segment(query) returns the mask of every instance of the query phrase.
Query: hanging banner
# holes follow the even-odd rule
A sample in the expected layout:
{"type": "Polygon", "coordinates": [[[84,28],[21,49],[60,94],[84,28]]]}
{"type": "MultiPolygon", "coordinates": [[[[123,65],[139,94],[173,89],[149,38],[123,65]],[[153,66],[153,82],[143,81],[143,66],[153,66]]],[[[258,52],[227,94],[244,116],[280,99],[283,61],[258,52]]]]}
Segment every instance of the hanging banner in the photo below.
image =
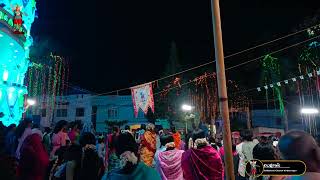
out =
{"type": "Polygon", "coordinates": [[[152,83],[148,83],[139,86],[133,87],[131,88],[132,100],[133,100],[134,112],[135,117],[138,117],[139,108],[140,109],[146,114],[147,114],[149,106],[151,109],[153,113],[154,111],[154,101],[152,87],[152,83]]]}

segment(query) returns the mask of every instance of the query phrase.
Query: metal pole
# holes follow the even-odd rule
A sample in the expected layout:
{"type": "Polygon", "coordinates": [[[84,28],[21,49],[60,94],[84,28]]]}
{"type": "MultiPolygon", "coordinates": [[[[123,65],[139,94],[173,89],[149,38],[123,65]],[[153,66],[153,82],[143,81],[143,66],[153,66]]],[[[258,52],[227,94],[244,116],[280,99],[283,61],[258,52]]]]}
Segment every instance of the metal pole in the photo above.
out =
{"type": "Polygon", "coordinates": [[[222,33],[221,26],[220,13],[219,0],[211,0],[212,8],[213,31],[214,33],[215,52],[216,62],[216,67],[218,87],[220,110],[223,120],[223,142],[225,153],[225,170],[226,180],[235,180],[234,172],[233,157],[232,148],[231,135],[229,115],[228,101],[227,92],[224,59],[222,33]]]}

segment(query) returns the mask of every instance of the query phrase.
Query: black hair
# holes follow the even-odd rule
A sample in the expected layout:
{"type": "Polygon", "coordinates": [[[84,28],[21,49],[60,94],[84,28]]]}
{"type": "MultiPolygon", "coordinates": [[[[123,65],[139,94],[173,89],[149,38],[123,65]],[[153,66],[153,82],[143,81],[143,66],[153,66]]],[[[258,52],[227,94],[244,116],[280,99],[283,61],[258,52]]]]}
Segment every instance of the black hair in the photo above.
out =
{"type": "Polygon", "coordinates": [[[50,133],[51,131],[50,127],[45,127],[44,131],[46,132],[44,133],[50,133]]]}
{"type": "Polygon", "coordinates": [[[64,120],[61,120],[56,123],[58,124],[56,124],[53,132],[56,134],[62,130],[64,126],[67,126],[68,124],[68,122],[64,120]]]}
{"type": "Polygon", "coordinates": [[[169,135],[163,135],[165,136],[161,136],[160,141],[161,145],[164,146],[168,143],[173,142],[174,142],[174,140],[173,136],[169,135]]]}
{"type": "Polygon", "coordinates": [[[130,130],[130,126],[126,125],[125,128],[125,130],[130,130]]]}
{"type": "Polygon", "coordinates": [[[192,137],[193,141],[197,140],[195,139],[200,139],[205,138],[205,134],[204,131],[200,130],[193,132],[192,137]]]}
{"type": "Polygon", "coordinates": [[[172,126],[171,128],[171,132],[174,133],[176,133],[176,129],[175,126],[172,126]]]}
{"type": "Polygon", "coordinates": [[[242,139],[248,141],[252,141],[253,139],[253,132],[252,131],[247,129],[248,130],[244,130],[240,132],[240,135],[242,139]]]}
{"type": "Polygon", "coordinates": [[[104,142],[104,138],[103,137],[99,137],[98,139],[98,143],[103,143],[104,142]]]}
{"type": "Polygon", "coordinates": [[[145,124],[141,124],[141,129],[146,130],[146,125],[145,124]]]}
{"type": "Polygon", "coordinates": [[[96,143],[95,138],[95,137],[92,133],[88,132],[87,132],[83,134],[80,139],[80,145],[83,147],[88,144],[94,144],[96,143]]]}
{"type": "Polygon", "coordinates": [[[18,140],[20,137],[21,137],[25,130],[28,126],[28,125],[32,123],[32,119],[26,118],[22,121],[21,121],[16,130],[16,136],[18,140]]]}
{"type": "Polygon", "coordinates": [[[276,160],[275,158],[276,153],[274,147],[273,148],[272,144],[268,143],[260,143],[256,145],[253,149],[253,157],[254,159],[265,160],[276,160]]]}
{"type": "Polygon", "coordinates": [[[118,135],[117,140],[113,143],[115,143],[116,154],[119,156],[124,152],[126,151],[130,151],[136,154],[137,156],[138,152],[138,145],[135,140],[134,138],[130,133],[126,132],[124,133],[120,133],[122,134],[118,135]]]}

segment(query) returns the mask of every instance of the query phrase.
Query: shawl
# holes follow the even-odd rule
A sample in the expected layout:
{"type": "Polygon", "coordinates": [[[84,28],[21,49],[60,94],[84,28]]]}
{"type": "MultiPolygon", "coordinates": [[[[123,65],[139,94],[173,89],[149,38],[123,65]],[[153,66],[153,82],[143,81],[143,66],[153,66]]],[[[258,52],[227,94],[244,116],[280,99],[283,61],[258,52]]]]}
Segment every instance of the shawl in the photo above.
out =
{"type": "Polygon", "coordinates": [[[184,178],[187,180],[223,180],[224,178],[224,172],[223,165],[219,152],[210,146],[205,146],[205,147],[198,149],[196,149],[192,148],[183,153],[182,158],[181,164],[183,172],[184,178]]]}
{"type": "Polygon", "coordinates": [[[52,138],[52,142],[53,148],[51,152],[50,157],[54,157],[55,155],[56,150],[58,150],[61,146],[65,146],[66,144],[66,142],[69,138],[67,134],[68,133],[66,133],[62,131],[61,131],[56,134],[54,134],[52,138]]]}
{"type": "Polygon", "coordinates": [[[160,176],[159,175],[154,169],[147,166],[143,163],[140,162],[132,173],[128,174],[122,174],[118,172],[120,171],[114,170],[116,171],[112,171],[107,175],[108,176],[101,179],[105,180],[144,180],[161,180],[160,176]]]}
{"type": "Polygon", "coordinates": [[[153,158],[154,160],[154,155],[156,151],[156,134],[149,131],[146,131],[142,137],[141,143],[141,147],[140,151],[141,155],[141,159],[146,165],[151,166],[152,166],[153,158]]]}
{"type": "Polygon", "coordinates": [[[162,180],[183,180],[183,172],[181,166],[181,158],[184,151],[175,149],[173,150],[172,150],[161,152],[158,155],[158,157],[156,163],[156,168],[159,173],[161,176],[162,180]]]}
{"type": "Polygon", "coordinates": [[[43,180],[46,174],[46,171],[49,164],[49,158],[47,153],[42,143],[42,140],[39,134],[32,134],[26,138],[21,148],[21,154],[18,169],[18,179],[29,180],[43,180]]]}
{"type": "Polygon", "coordinates": [[[172,135],[174,139],[175,146],[178,150],[180,148],[181,142],[181,136],[179,132],[177,132],[173,134],[172,135]]]}
{"type": "Polygon", "coordinates": [[[32,129],[30,128],[26,128],[23,133],[22,135],[18,140],[19,143],[16,151],[16,155],[17,159],[20,159],[20,152],[22,145],[24,141],[28,136],[32,134],[32,129]]]}

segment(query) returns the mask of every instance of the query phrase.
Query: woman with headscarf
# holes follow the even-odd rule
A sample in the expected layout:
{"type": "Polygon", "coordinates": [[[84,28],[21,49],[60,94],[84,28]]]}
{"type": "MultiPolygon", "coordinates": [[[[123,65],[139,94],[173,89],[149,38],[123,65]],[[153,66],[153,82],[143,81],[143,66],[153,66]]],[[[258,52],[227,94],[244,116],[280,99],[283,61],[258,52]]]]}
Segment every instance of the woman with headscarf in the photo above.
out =
{"type": "Polygon", "coordinates": [[[171,136],[166,136],[162,138],[165,143],[165,151],[164,151],[157,153],[155,158],[156,164],[156,168],[158,172],[161,176],[162,180],[183,180],[183,172],[181,166],[181,158],[184,151],[182,150],[178,150],[175,146],[174,138],[171,136]]]}
{"type": "Polygon", "coordinates": [[[119,135],[119,127],[115,126],[113,127],[112,128],[112,134],[110,134],[107,136],[107,140],[106,144],[107,144],[106,154],[105,158],[106,156],[107,167],[108,171],[110,171],[114,169],[119,167],[119,163],[120,163],[119,159],[116,154],[115,151],[115,144],[119,135]]]}
{"type": "Polygon", "coordinates": [[[20,159],[20,152],[22,145],[24,141],[28,136],[32,134],[32,120],[30,119],[26,119],[22,121],[17,128],[16,133],[17,138],[18,142],[18,145],[16,151],[16,158],[19,159],[20,159]]]}
{"type": "Polygon", "coordinates": [[[147,166],[143,163],[139,162],[138,153],[138,146],[134,138],[131,134],[125,132],[125,133],[119,135],[119,136],[116,143],[116,153],[117,155],[120,159],[120,168],[110,172],[101,179],[103,180],[159,180],[161,179],[159,175],[154,169],[147,166]]]}
{"type": "Polygon", "coordinates": [[[39,133],[35,133],[30,135],[25,139],[21,148],[20,155],[19,165],[17,170],[18,180],[42,180],[45,178],[47,170],[49,163],[49,158],[47,153],[42,143],[42,138],[40,134],[39,133]]]}
{"type": "Polygon", "coordinates": [[[63,120],[60,120],[56,125],[54,129],[54,133],[51,141],[53,146],[52,150],[50,154],[50,158],[53,158],[57,149],[58,149],[62,146],[66,146],[67,142],[67,140],[69,140],[67,133],[67,121],[63,120]]]}
{"type": "Polygon", "coordinates": [[[224,176],[224,172],[223,165],[219,152],[210,146],[205,137],[205,133],[202,131],[198,131],[193,134],[192,138],[194,142],[194,147],[190,149],[183,153],[182,157],[181,166],[183,171],[183,175],[186,180],[202,179],[203,180],[223,180],[224,176]]]}
{"type": "Polygon", "coordinates": [[[142,162],[144,162],[147,166],[151,167],[152,165],[152,164],[156,150],[156,134],[154,131],[155,126],[152,124],[148,124],[147,127],[146,131],[143,135],[141,139],[140,150],[141,157],[140,155],[140,157],[142,162]]]}

